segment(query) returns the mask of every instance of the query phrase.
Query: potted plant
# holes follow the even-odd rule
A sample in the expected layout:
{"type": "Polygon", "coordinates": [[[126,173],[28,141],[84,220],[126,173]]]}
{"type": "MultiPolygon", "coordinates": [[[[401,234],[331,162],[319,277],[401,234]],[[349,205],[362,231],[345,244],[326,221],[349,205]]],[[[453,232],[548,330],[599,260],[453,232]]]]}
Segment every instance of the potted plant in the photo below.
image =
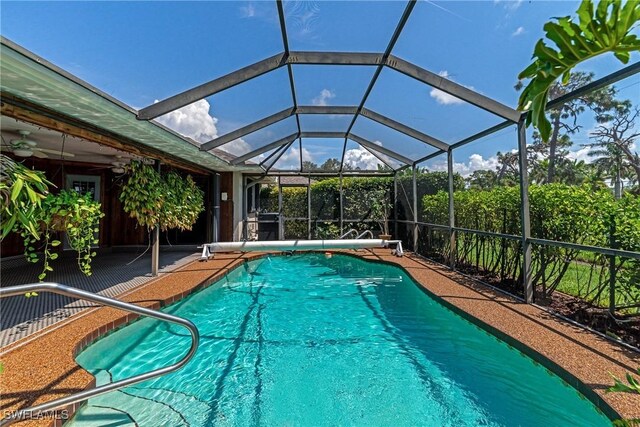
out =
{"type": "Polygon", "coordinates": [[[379,238],[385,240],[390,240],[391,238],[389,227],[389,219],[391,215],[392,205],[389,192],[387,188],[379,188],[377,191],[373,192],[371,199],[371,210],[370,214],[373,219],[377,221],[380,227],[381,231],[379,238]]]}

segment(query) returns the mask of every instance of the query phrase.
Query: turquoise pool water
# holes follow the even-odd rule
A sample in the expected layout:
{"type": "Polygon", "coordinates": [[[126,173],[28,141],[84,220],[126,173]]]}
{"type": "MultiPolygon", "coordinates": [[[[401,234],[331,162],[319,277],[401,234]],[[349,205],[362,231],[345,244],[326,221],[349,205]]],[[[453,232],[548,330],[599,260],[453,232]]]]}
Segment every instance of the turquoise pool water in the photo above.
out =
{"type": "MultiPolygon", "coordinates": [[[[276,256],[253,261],[239,268],[214,285],[165,310],[192,320],[201,331],[201,345],[194,359],[179,372],[89,400],[70,425],[209,426],[571,426],[605,426],[611,423],[587,400],[549,371],[429,298],[400,268],[345,256],[326,258],[321,253],[287,257],[276,256]]],[[[147,318],[124,328],[91,345],[77,358],[81,365],[96,375],[99,383],[124,378],[177,361],[190,345],[187,330],[147,318]]]]}

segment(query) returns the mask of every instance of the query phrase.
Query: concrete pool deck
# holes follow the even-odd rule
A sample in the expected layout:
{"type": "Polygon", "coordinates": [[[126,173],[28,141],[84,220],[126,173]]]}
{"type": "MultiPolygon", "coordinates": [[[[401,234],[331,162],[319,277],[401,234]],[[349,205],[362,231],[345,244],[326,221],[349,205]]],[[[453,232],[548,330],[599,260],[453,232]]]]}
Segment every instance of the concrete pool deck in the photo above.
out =
{"type": "MultiPolygon", "coordinates": [[[[525,304],[466,278],[439,265],[409,254],[402,258],[393,257],[387,249],[371,251],[343,251],[367,259],[392,263],[402,267],[429,293],[434,295],[450,308],[492,332],[515,347],[534,357],[595,400],[599,397],[624,418],[640,418],[640,394],[604,392],[614,382],[608,372],[622,378],[628,372],[635,371],[640,364],[640,353],[629,350],[584,329],[565,322],[537,307],[525,304]]],[[[4,366],[4,372],[0,376],[0,401],[3,413],[30,406],[93,387],[96,380],[75,363],[75,356],[88,345],[104,334],[125,324],[137,316],[107,307],[98,307],[85,310],[57,324],[2,349],[0,360],[4,366]]],[[[247,260],[262,256],[258,253],[246,254],[219,254],[207,263],[193,262],[118,296],[122,300],[153,308],[165,306],[205,287],[224,277],[226,273],[247,260]]],[[[20,426],[42,426],[59,425],[61,421],[50,418],[21,422],[20,426]]],[[[70,407],[66,412],[70,416],[76,408],[70,407]]],[[[610,415],[610,410],[604,405],[603,410],[610,415]]]]}

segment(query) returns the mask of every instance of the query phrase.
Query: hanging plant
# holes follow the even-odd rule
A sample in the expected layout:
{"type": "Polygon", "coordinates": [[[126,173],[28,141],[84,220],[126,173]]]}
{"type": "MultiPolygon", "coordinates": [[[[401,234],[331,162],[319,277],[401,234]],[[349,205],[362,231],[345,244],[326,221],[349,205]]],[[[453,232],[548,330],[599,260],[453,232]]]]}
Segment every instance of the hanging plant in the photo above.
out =
{"type": "Polygon", "coordinates": [[[42,172],[31,170],[4,155],[0,155],[0,197],[2,201],[1,230],[0,241],[12,231],[19,233],[23,239],[26,259],[30,262],[39,262],[39,257],[36,251],[42,244],[44,265],[38,279],[42,281],[48,272],[54,271],[49,262],[58,258],[58,254],[51,249],[58,246],[62,243],[54,238],[56,232],[66,232],[71,247],[78,252],[78,265],[81,271],[88,276],[92,274],[90,264],[96,253],[91,250],[92,245],[99,243],[94,234],[98,229],[99,222],[103,215],[100,203],[94,201],[90,194],[82,196],[76,192],[64,190],[55,195],[48,192],[48,186],[53,184],[47,180],[42,172]]]}
{"type": "Polygon", "coordinates": [[[191,230],[192,226],[196,221],[202,211],[204,211],[204,192],[196,184],[192,177],[189,175],[182,181],[184,190],[182,194],[183,196],[181,201],[183,208],[182,212],[181,223],[178,228],[182,230],[191,230]]]}
{"type": "Polygon", "coordinates": [[[44,245],[43,254],[44,267],[37,279],[43,280],[48,272],[54,271],[49,262],[58,258],[58,254],[52,251],[53,247],[59,246],[61,242],[53,238],[56,232],[66,232],[70,247],[77,252],[77,262],[79,269],[89,277],[92,273],[90,264],[96,253],[92,249],[92,245],[97,244],[99,240],[94,236],[98,231],[99,220],[105,215],[101,210],[101,204],[93,200],[93,196],[89,193],[82,195],[72,190],[63,190],[57,194],[50,194],[42,201],[41,208],[35,217],[40,229],[37,237],[24,227],[21,232],[24,242],[26,259],[31,262],[38,262],[39,258],[35,251],[37,243],[42,240],[44,245]]]}
{"type": "Polygon", "coordinates": [[[595,9],[593,0],[583,0],[577,11],[578,23],[573,22],[571,17],[561,17],[545,24],[544,28],[547,39],[554,43],[555,47],[548,46],[543,39],[539,40],[535,47],[533,55],[534,62],[519,74],[518,79],[531,79],[519,98],[518,110],[530,110],[526,120],[527,125],[533,124],[539,131],[543,140],[548,141],[551,131],[551,125],[545,113],[550,88],[557,79],[561,77],[563,84],[568,83],[572,69],[582,62],[611,51],[617,59],[626,64],[629,60],[631,52],[640,51],[640,40],[632,32],[640,20],[640,1],[628,1],[623,5],[621,0],[601,0],[595,9]]]}
{"type": "Polygon", "coordinates": [[[130,217],[135,218],[138,224],[152,230],[159,222],[162,207],[164,203],[166,195],[164,188],[164,184],[159,173],[151,166],[140,161],[132,161],[129,166],[129,174],[123,186],[119,198],[123,205],[123,209],[130,217]]]}
{"type": "Polygon", "coordinates": [[[184,178],[174,172],[170,172],[163,176],[152,167],[141,162],[131,162],[130,173],[122,189],[120,199],[123,203],[123,208],[131,217],[136,219],[139,225],[144,226],[149,230],[159,225],[162,232],[171,229],[190,230],[200,214],[204,209],[204,192],[196,185],[191,176],[184,178]]]}
{"type": "Polygon", "coordinates": [[[48,193],[48,186],[53,184],[46,180],[42,172],[31,170],[7,156],[0,154],[0,200],[2,200],[2,206],[0,218],[1,224],[0,241],[4,239],[10,232],[24,229],[35,238],[39,238],[39,228],[37,212],[41,209],[41,203],[48,193]]]}
{"type": "Polygon", "coordinates": [[[174,172],[170,172],[164,176],[165,194],[164,204],[161,210],[160,221],[161,228],[164,232],[169,229],[190,230],[200,214],[204,209],[204,192],[198,188],[190,175],[184,179],[174,172]]]}

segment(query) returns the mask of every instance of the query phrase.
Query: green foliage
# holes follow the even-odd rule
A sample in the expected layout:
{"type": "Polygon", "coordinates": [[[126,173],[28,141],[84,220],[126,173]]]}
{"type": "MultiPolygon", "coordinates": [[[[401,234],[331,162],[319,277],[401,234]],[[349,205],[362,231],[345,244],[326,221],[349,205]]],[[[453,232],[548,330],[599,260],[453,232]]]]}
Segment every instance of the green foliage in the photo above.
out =
{"type": "Polygon", "coordinates": [[[159,173],[151,166],[140,161],[132,161],[129,166],[129,174],[123,186],[119,197],[125,212],[129,213],[130,217],[135,218],[138,224],[150,229],[156,226],[160,222],[161,210],[166,197],[162,179],[159,173]]]}
{"type": "Polygon", "coordinates": [[[547,39],[554,43],[556,47],[549,47],[542,38],[536,44],[533,55],[534,62],[519,74],[519,79],[531,79],[520,96],[518,108],[522,110],[531,110],[527,118],[527,125],[532,124],[539,130],[543,140],[548,141],[551,133],[551,125],[546,116],[545,110],[550,88],[557,79],[562,77],[562,84],[568,83],[572,69],[580,63],[596,56],[610,52],[623,63],[628,63],[631,52],[640,50],[640,40],[632,32],[640,18],[640,2],[630,1],[624,3],[620,0],[601,0],[595,8],[592,0],[583,0],[577,11],[578,23],[573,22],[570,16],[556,18],[552,21],[545,24],[544,28],[547,39]]]}
{"type": "Polygon", "coordinates": [[[36,240],[39,236],[39,227],[37,213],[41,208],[41,203],[48,193],[48,186],[53,184],[46,180],[42,172],[30,170],[21,164],[4,155],[0,154],[0,199],[3,203],[0,218],[0,224],[1,230],[0,241],[6,237],[10,232],[25,229],[36,240]]]}
{"type": "MultiPolygon", "coordinates": [[[[393,208],[392,200],[393,190],[393,179],[389,177],[352,177],[342,179],[343,195],[343,219],[350,224],[349,228],[355,228],[362,231],[372,228],[372,222],[378,224],[380,232],[388,231],[388,220],[392,218],[393,208]]],[[[316,222],[327,220],[336,220],[340,218],[340,179],[336,177],[319,180],[311,184],[311,221],[316,222]]],[[[306,189],[302,187],[284,187],[282,191],[283,195],[283,215],[287,218],[307,218],[307,200],[306,189]]],[[[449,188],[447,172],[438,172],[418,171],[416,178],[419,197],[449,188]]],[[[262,211],[278,212],[278,193],[277,186],[261,188],[260,198],[262,211]]],[[[412,189],[412,175],[403,175],[398,177],[398,186],[412,189]]],[[[454,174],[454,188],[459,190],[464,188],[464,179],[458,174],[454,174]]],[[[285,229],[302,226],[289,221],[285,225],[285,229]]],[[[403,208],[399,202],[398,207],[401,212],[403,208]]],[[[303,233],[301,228],[295,235],[303,233]]],[[[398,198],[403,192],[399,190],[398,198]]]]}
{"type": "MultiPolygon", "coordinates": [[[[630,373],[626,373],[626,377],[628,385],[623,383],[620,379],[612,375],[615,384],[611,387],[606,390],[606,392],[627,392],[636,393],[640,394],[640,382],[634,377],[630,373]]],[[[638,367],[637,372],[640,376],[640,367],[638,367]]]]}
{"type": "Polygon", "coordinates": [[[80,270],[87,276],[91,275],[91,261],[96,254],[92,249],[92,245],[97,244],[99,240],[95,237],[100,220],[104,215],[101,209],[101,204],[93,200],[93,196],[89,193],[82,195],[72,190],[63,190],[56,194],[49,194],[42,200],[41,209],[34,213],[33,217],[40,229],[37,237],[28,229],[24,227],[19,231],[24,241],[26,259],[31,262],[38,262],[39,258],[35,251],[37,243],[42,239],[44,246],[43,253],[44,267],[38,278],[41,282],[49,271],[54,271],[49,262],[58,258],[58,254],[51,249],[58,246],[62,243],[54,238],[56,232],[66,232],[67,238],[70,245],[77,253],[77,263],[80,270]]]}
{"type": "MultiPolygon", "coordinates": [[[[612,230],[616,248],[632,251],[640,251],[640,201],[637,196],[629,194],[616,201],[608,190],[595,190],[590,186],[572,186],[560,184],[530,186],[530,217],[532,237],[603,247],[612,246],[611,235],[612,230]]],[[[497,187],[491,190],[480,191],[476,190],[460,191],[454,193],[455,220],[458,227],[520,236],[520,202],[519,189],[515,187],[497,187]]],[[[502,278],[518,279],[521,253],[519,240],[508,241],[504,239],[467,233],[459,233],[456,257],[459,263],[472,265],[502,278]]],[[[574,261],[584,261],[585,253],[572,249],[533,244],[533,285],[541,285],[543,294],[549,296],[560,286],[574,261]]],[[[616,292],[630,301],[640,301],[640,264],[635,260],[618,260],[616,262],[616,292]]],[[[448,224],[448,194],[443,192],[423,197],[423,213],[428,223],[448,224]]],[[[589,292],[589,298],[598,303],[607,285],[608,257],[593,254],[590,259],[592,271],[588,276],[599,283],[597,288],[589,292]]]]}
{"type": "Polygon", "coordinates": [[[129,174],[120,194],[120,199],[123,204],[123,209],[142,226],[150,229],[158,225],[164,231],[171,229],[190,230],[200,214],[204,209],[204,192],[196,185],[190,175],[185,179],[173,171],[163,176],[151,166],[139,161],[133,161],[130,165],[129,174]]]}
{"type": "Polygon", "coordinates": [[[170,172],[164,177],[165,197],[160,214],[160,223],[162,231],[170,229],[191,230],[192,226],[196,221],[199,215],[204,209],[204,192],[198,188],[190,175],[185,180],[174,172],[170,172]]]}
{"type": "Polygon", "coordinates": [[[316,222],[312,229],[312,238],[317,239],[338,239],[340,236],[340,231],[339,227],[335,223],[327,222],[316,222]]]}

